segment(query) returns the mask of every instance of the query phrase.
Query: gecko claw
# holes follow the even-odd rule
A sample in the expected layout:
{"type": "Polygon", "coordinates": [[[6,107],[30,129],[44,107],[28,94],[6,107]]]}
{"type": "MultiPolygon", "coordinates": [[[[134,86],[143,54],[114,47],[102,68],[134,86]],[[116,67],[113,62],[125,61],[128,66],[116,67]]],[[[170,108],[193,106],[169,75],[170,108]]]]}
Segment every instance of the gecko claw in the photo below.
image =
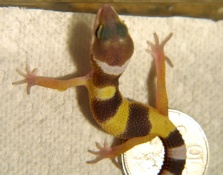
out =
{"type": "Polygon", "coordinates": [[[35,85],[36,84],[35,82],[37,75],[38,70],[36,67],[35,69],[31,71],[29,64],[27,64],[26,67],[26,72],[28,73],[25,73],[19,69],[16,69],[17,73],[25,78],[25,79],[17,81],[12,83],[14,85],[18,85],[27,83],[27,94],[30,94],[30,91],[31,87],[35,85]]]}
{"type": "Polygon", "coordinates": [[[88,150],[88,152],[97,156],[95,159],[88,161],[86,161],[86,163],[91,164],[97,163],[98,162],[102,160],[102,159],[109,158],[117,168],[121,169],[121,166],[117,160],[116,160],[114,155],[113,154],[111,146],[110,148],[107,142],[106,140],[104,143],[104,146],[101,146],[97,141],[95,144],[99,151],[96,151],[88,150]]]}
{"type": "Polygon", "coordinates": [[[96,151],[88,150],[88,152],[97,156],[94,160],[87,161],[88,164],[93,164],[98,162],[103,159],[107,158],[111,158],[109,159],[114,160],[112,159],[116,160],[115,159],[113,155],[113,151],[111,147],[110,148],[108,144],[105,140],[104,145],[105,146],[101,146],[97,141],[95,144],[98,150],[99,151],[96,151]]]}
{"type": "Polygon", "coordinates": [[[158,59],[164,58],[171,67],[173,67],[173,64],[169,58],[164,55],[164,48],[165,44],[169,41],[173,34],[174,33],[171,33],[160,43],[158,36],[155,32],[154,34],[154,38],[155,42],[153,44],[151,41],[147,41],[147,43],[150,47],[150,49],[147,49],[148,53],[150,53],[154,59],[155,57],[156,61],[158,59]],[[163,56],[160,56],[161,55],[163,56]]]}

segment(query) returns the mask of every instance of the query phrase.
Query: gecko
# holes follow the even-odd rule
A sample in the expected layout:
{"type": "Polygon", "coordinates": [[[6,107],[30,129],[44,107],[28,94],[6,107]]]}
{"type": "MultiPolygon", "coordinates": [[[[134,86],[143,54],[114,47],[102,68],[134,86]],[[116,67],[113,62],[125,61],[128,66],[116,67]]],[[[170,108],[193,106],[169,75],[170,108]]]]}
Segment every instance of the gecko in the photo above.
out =
{"type": "Polygon", "coordinates": [[[26,73],[18,69],[17,72],[26,79],[11,83],[14,85],[27,84],[27,93],[30,94],[30,90],[32,86],[36,85],[61,91],[64,91],[69,88],[79,86],[86,86],[89,96],[89,102],[92,114],[97,123],[108,133],[118,138],[126,140],[122,144],[110,147],[105,140],[103,146],[96,142],[97,151],[88,150],[97,157],[86,163],[92,164],[106,158],[113,160],[118,156],[137,145],[150,141],[158,136],[162,141],[164,146],[165,152],[164,160],[159,175],[180,175],[185,167],[186,161],[186,146],[182,136],[179,131],[170,120],[168,116],[168,101],[166,88],[165,71],[165,61],[168,59],[164,52],[164,46],[170,39],[173,33],[170,33],[161,43],[156,33],[154,33],[154,38],[155,42],[147,41],[150,48],[149,52],[155,61],[157,79],[156,86],[156,103],[154,107],[123,97],[119,89],[119,79],[125,70],[129,62],[134,50],[134,44],[127,27],[124,21],[120,19],[117,13],[113,7],[109,5],[103,5],[98,11],[94,24],[91,43],[90,54],[91,71],[87,75],[66,80],[61,80],[54,78],[50,78],[37,75],[37,69],[31,70],[27,63],[26,73]]]}

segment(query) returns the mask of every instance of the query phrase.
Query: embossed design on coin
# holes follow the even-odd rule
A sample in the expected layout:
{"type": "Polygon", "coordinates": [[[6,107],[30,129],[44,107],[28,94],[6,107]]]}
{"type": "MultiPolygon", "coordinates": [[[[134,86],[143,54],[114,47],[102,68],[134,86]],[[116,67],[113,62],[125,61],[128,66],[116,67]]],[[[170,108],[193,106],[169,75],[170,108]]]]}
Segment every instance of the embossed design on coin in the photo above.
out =
{"type": "MultiPolygon", "coordinates": [[[[206,173],[208,165],[209,157],[209,149],[207,140],[205,135],[198,123],[194,121],[191,117],[179,111],[175,110],[169,110],[169,115],[170,119],[179,130],[183,136],[186,145],[187,151],[187,156],[185,168],[182,175],[202,175],[206,173]]],[[[148,174],[152,175],[156,175],[158,174],[163,163],[164,154],[164,150],[163,145],[160,139],[157,137],[151,141],[144,144],[138,145],[133,148],[125,153],[121,155],[122,167],[125,175],[148,175],[148,174]]]]}

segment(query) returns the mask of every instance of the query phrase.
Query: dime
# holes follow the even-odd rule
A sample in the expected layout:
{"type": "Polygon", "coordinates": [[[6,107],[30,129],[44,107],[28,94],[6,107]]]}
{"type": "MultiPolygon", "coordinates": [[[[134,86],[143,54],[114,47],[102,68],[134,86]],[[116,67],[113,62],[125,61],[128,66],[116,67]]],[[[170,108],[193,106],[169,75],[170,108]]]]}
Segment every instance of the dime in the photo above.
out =
{"type": "MultiPolygon", "coordinates": [[[[186,164],[184,169],[182,175],[202,175],[206,173],[208,165],[209,157],[209,149],[207,140],[205,135],[199,124],[195,121],[189,116],[179,111],[175,110],[169,110],[169,118],[173,123],[179,130],[182,135],[186,145],[187,151],[187,155],[186,164]]],[[[122,168],[124,175],[156,175],[158,174],[163,163],[164,154],[164,150],[163,145],[160,139],[157,137],[149,142],[135,146],[135,147],[121,155],[122,168]]]]}

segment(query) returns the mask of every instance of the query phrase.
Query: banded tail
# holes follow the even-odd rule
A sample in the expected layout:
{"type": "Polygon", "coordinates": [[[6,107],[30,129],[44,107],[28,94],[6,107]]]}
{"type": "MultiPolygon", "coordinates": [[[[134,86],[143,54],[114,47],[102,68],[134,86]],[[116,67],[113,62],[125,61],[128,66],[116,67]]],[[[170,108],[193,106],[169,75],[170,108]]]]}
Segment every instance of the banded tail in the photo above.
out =
{"type": "Polygon", "coordinates": [[[174,131],[170,133],[168,137],[164,139],[162,139],[164,145],[165,151],[165,153],[163,165],[158,175],[181,175],[185,165],[186,161],[186,147],[183,139],[181,134],[180,133],[176,128],[174,131]]]}

